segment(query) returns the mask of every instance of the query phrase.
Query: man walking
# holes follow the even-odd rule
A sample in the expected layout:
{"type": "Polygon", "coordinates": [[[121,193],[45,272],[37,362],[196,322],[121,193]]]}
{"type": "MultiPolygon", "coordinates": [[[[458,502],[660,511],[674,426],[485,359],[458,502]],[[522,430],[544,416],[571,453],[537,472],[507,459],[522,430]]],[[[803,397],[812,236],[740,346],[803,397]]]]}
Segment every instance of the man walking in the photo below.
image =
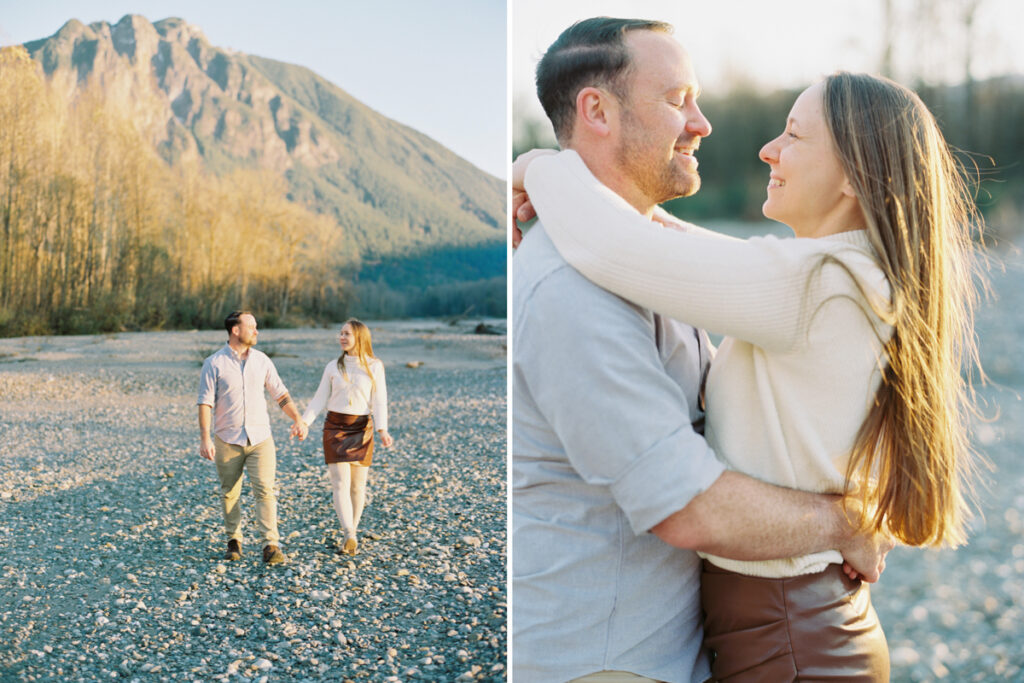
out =
{"type": "MultiPolygon", "coordinates": [[[[702,643],[698,550],[746,560],[788,557],[835,548],[868,580],[876,580],[889,542],[853,533],[836,497],[782,489],[724,469],[701,436],[700,382],[710,357],[704,331],[657,316],[595,286],[565,263],[538,222],[524,239],[513,262],[513,404],[512,483],[513,679],[536,683],[573,681],[634,681],[705,682],[711,674],[702,643]]],[[[650,216],[658,202],[695,193],[700,185],[693,153],[712,128],[696,104],[700,89],[688,56],[665,23],[602,17],[579,22],[565,31],[547,51],[537,69],[538,94],[566,154],[641,213],[650,216]]]]}
{"type": "Polygon", "coordinates": [[[239,503],[243,470],[247,471],[255,500],[255,513],[263,548],[263,561],[267,564],[279,564],[285,559],[279,548],[275,495],[276,451],[271,432],[264,390],[268,391],[286,415],[294,421],[292,432],[302,440],[307,435],[307,428],[270,358],[252,347],[257,343],[258,332],[255,318],[249,311],[234,311],[224,320],[229,339],[223,348],[206,358],[201,371],[197,403],[200,434],[200,456],[215,462],[221,486],[223,511],[228,542],[225,560],[239,560],[242,553],[241,513],[239,503]],[[211,414],[213,418],[214,436],[210,436],[211,414]]]}

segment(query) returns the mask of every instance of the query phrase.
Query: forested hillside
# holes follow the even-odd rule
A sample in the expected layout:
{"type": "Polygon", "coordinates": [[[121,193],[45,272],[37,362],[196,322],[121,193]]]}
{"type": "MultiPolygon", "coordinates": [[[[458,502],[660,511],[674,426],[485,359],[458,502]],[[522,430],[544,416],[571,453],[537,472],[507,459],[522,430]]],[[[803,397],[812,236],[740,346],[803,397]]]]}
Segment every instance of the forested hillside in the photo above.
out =
{"type": "Polygon", "coordinates": [[[176,18],[154,23],[130,14],[116,24],[68,22],[53,36],[1,51],[0,69],[0,335],[216,325],[228,308],[252,307],[266,324],[338,320],[346,315],[395,316],[462,313],[468,309],[482,315],[504,315],[505,185],[429,138],[379,114],[308,69],[210,46],[198,27],[176,18]]]}

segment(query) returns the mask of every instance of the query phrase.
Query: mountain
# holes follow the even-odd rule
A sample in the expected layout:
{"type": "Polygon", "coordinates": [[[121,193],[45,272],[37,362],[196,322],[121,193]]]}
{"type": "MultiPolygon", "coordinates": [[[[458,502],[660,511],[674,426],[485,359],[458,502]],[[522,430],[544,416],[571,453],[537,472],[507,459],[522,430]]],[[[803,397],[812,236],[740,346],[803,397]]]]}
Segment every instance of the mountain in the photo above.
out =
{"type": "MultiPolygon", "coordinates": [[[[53,36],[24,44],[50,80],[71,92],[94,85],[102,89],[104,96],[122,106],[169,164],[196,158],[217,174],[240,166],[270,169],[284,174],[292,200],[336,218],[354,268],[360,263],[419,261],[417,268],[447,249],[505,253],[505,183],[470,164],[427,136],[378,113],[309,69],[213,46],[198,27],[176,17],[152,23],[139,15],[127,15],[114,25],[102,21],[87,25],[71,19],[53,36]]],[[[505,275],[503,259],[487,258],[485,277],[505,275]]],[[[479,269],[470,268],[464,279],[480,277],[479,269]]]]}

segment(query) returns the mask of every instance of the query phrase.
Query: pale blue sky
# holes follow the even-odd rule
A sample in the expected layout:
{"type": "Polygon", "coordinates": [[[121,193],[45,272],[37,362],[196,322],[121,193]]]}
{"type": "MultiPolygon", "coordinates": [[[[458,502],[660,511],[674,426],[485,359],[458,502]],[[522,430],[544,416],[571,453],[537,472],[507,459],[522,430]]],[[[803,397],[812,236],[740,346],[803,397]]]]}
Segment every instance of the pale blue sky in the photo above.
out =
{"type": "Polygon", "coordinates": [[[126,14],[139,14],[154,22],[174,15],[200,27],[213,45],[308,67],[379,112],[423,132],[489,173],[505,179],[507,158],[506,5],[504,0],[295,0],[270,2],[261,0],[0,0],[0,45],[18,44],[52,35],[71,17],[86,23],[103,20],[113,24],[126,14]]]}

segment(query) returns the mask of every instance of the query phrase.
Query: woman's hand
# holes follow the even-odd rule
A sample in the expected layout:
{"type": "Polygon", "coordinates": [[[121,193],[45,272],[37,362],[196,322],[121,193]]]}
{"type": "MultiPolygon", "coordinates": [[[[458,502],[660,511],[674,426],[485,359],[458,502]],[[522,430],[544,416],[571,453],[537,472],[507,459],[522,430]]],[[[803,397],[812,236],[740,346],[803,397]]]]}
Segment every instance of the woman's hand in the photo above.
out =
{"type": "Polygon", "coordinates": [[[512,201],[513,218],[512,233],[512,243],[513,249],[518,248],[523,236],[522,230],[519,226],[520,221],[525,223],[535,217],[536,214],[525,190],[517,191],[513,190],[512,201]]]}
{"type": "Polygon", "coordinates": [[[301,418],[295,420],[290,430],[290,438],[297,437],[301,441],[305,439],[308,433],[308,426],[301,418]]]}
{"type": "Polygon", "coordinates": [[[394,441],[390,435],[387,430],[378,430],[382,445],[385,447],[390,447],[393,445],[394,441]]]}
{"type": "Polygon", "coordinates": [[[522,239],[522,231],[519,225],[520,222],[527,222],[537,216],[535,212],[524,187],[526,170],[531,162],[538,157],[557,153],[557,150],[549,149],[533,149],[518,156],[513,163],[512,184],[513,213],[512,236],[512,248],[517,248],[522,239]]]}

